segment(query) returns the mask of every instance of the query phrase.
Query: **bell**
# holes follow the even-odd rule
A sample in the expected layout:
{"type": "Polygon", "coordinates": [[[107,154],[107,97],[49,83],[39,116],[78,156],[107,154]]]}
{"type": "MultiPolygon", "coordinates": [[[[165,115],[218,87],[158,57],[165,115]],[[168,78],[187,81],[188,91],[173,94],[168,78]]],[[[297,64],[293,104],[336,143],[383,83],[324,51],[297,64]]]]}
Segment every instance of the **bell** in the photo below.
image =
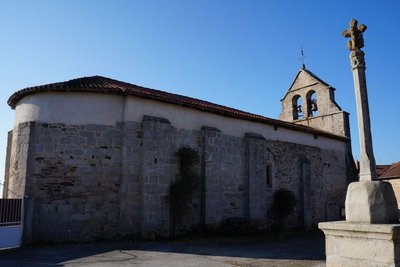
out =
{"type": "Polygon", "coordinates": [[[317,103],[316,102],[312,102],[311,105],[311,111],[317,111],[318,110],[317,103]]]}
{"type": "Polygon", "coordinates": [[[298,113],[302,113],[303,111],[302,110],[302,106],[300,105],[298,105],[297,109],[298,113]]]}

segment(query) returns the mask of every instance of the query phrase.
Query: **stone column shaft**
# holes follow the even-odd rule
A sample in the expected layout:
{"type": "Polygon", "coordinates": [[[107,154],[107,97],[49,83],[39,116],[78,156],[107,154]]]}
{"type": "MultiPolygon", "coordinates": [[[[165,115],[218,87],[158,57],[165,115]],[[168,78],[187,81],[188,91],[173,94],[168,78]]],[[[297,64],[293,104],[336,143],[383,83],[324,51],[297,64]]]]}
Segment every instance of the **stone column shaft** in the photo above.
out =
{"type": "Polygon", "coordinates": [[[375,159],[373,154],[372,137],[370,127],[370,122],[369,109],[365,71],[365,67],[364,52],[360,50],[356,50],[350,52],[350,57],[353,75],[356,100],[359,133],[360,153],[360,181],[370,181],[377,180],[375,159]]]}

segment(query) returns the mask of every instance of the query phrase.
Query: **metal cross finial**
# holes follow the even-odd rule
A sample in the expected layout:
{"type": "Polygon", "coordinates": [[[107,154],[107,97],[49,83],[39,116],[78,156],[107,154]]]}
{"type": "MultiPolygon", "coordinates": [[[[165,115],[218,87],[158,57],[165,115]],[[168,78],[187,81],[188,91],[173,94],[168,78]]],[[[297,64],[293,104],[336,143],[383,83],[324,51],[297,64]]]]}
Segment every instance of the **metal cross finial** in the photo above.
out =
{"type": "Polygon", "coordinates": [[[354,19],[352,19],[349,24],[350,25],[350,29],[346,30],[343,31],[342,35],[347,38],[349,37],[352,39],[348,41],[348,48],[352,51],[359,50],[363,47],[364,47],[363,33],[367,28],[367,26],[363,24],[358,25],[358,21],[354,19]]]}
{"type": "Polygon", "coordinates": [[[301,58],[300,58],[302,62],[302,67],[300,68],[305,69],[304,59],[307,57],[305,56],[304,55],[303,47],[301,45],[301,58]]]}

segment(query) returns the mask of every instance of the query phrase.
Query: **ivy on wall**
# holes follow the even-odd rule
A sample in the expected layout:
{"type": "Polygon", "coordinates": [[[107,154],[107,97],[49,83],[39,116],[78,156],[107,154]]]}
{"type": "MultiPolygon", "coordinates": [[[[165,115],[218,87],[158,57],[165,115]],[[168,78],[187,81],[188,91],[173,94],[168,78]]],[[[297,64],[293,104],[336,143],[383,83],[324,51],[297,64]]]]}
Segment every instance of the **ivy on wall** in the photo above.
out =
{"type": "Polygon", "coordinates": [[[183,147],[178,150],[177,154],[179,158],[179,175],[177,179],[170,185],[169,192],[169,198],[172,221],[172,235],[175,235],[177,223],[184,217],[186,213],[190,211],[192,207],[192,203],[194,196],[200,189],[201,185],[201,181],[198,168],[197,167],[199,163],[199,155],[197,151],[189,147],[183,147]]]}
{"type": "Polygon", "coordinates": [[[280,189],[276,191],[275,191],[273,195],[273,199],[271,207],[271,211],[275,219],[276,225],[277,223],[277,228],[283,228],[287,217],[293,213],[297,204],[297,200],[294,193],[291,191],[287,189],[280,189]]]}

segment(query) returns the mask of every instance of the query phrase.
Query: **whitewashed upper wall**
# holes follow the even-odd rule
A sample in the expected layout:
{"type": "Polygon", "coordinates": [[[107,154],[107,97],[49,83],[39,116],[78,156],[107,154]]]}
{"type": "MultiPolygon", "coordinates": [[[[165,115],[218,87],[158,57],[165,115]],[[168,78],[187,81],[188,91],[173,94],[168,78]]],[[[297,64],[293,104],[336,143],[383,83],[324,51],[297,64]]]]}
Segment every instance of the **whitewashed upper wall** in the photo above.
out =
{"type": "Polygon", "coordinates": [[[127,121],[141,121],[144,115],[160,117],[168,119],[174,127],[195,130],[200,130],[202,126],[214,127],[226,134],[242,137],[246,132],[259,133],[267,139],[301,144],[318,147],[324,149],[329,149],[343,151],[347,150],[345,142],[320,136],[316,139],[313,134],[279,127],[275,131],[274,126],[256,122],[230,118],[215,114],[201,111],[189,108],[131,96],[126,97],[106,94],[76,93],[71,92],[67,93],[47,92],[26,96],[17,103],[15,110],[15,120],[14,127],[23,122],[33,121],[37,121],[49,123],[62,123],[70,125],[101,124],[99,125],[114,125],[118,122],[127,121]]]}

